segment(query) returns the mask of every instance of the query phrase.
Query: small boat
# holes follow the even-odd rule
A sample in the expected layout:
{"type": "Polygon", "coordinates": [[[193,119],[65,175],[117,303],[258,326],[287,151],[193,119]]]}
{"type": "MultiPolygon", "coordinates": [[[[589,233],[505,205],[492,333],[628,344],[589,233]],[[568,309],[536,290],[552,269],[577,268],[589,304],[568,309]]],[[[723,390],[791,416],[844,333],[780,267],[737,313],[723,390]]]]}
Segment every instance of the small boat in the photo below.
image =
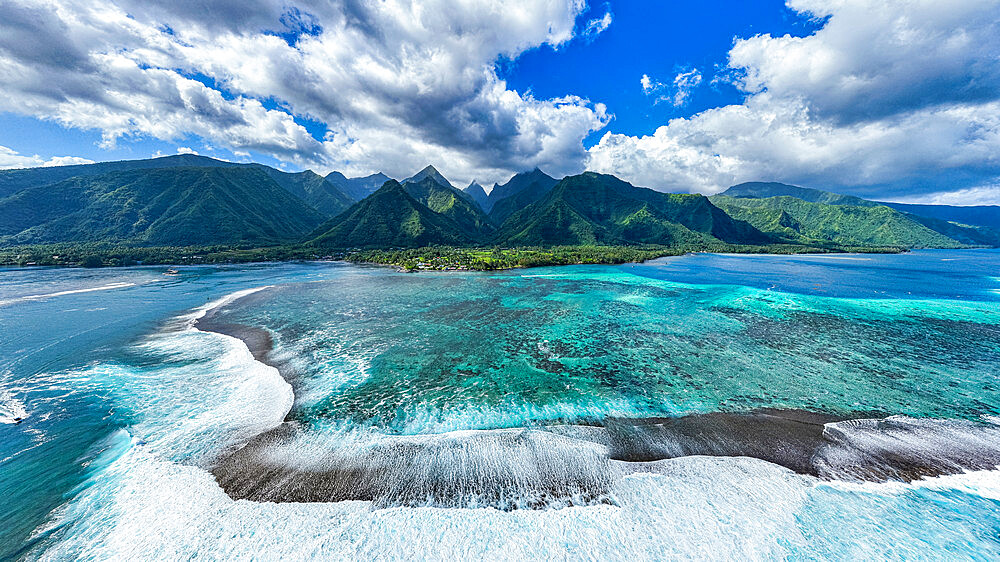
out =
{"type": "Polygon", "coordinates": [[[178,275],[179,271],[171,268],[164,272],[164,275],[171,275],[169,276],[178,275]]]}

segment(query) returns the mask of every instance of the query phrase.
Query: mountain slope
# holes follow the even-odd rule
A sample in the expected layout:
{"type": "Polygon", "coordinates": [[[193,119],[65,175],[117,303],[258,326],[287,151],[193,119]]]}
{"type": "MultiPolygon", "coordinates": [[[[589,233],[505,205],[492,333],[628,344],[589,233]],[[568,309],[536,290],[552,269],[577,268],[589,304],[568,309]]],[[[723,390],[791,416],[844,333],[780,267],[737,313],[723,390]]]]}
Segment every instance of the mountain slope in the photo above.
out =
{"type": "Polygon", "coordinates": [[[479,208],[485,212],[489,207],[489,197],[485,190],[481,185],[474,181],[462,190],[462,191],[472,198],[479,208]]]}
{"type": "Polygon", "coordinates": [[[353,204],[354,200],[333,183],[322,176],[308,170],[297,173],[287,173],[265,166],[260,167],[282,187],[311,206],[325,216],[330,217],[338,215],[353,204]]]}
{"type": "Polygon", "coordinates": [[[759,199],[722,196],[713,196],[711,201],[735,218],[746,221],[763,231],[779,236],[786,241],[796,243],[808,243],[821,242],[842,245],[897,246],[911,248],[939,248],[962,247],[962,243],[941,233],[934,231],[908,215],[884,206],[836,205],[812,202],[789,196],[778,196],[759,199]]]}
{"type": "Polygon", "coordinates": [[[393,247],[408,248],[435,245],[463,245],[472,242],[459,225],[446,216],[436,213],[415,199],[396,181],[390,180],[373,194],[354,205],[343,214],[321,225],[314,233],[309,244],[326,248],[389,248],[393,247]]]}
{"type": "Polygon", "coordinates": [[[345,177],[342,173],[334,171],[327,175],[326,179],[335,185],[343,192],[356,202],[364,198],[373,193],[391,178],[380,172],[363,177],[349,178],[345,177]]]}
{"type": "Polygon", "coordinates": [[[225,168],[248,167],[261,169],[280,185],[325,215],[332,216],[341,212],[353,203],[352,199],[333,183],[325,183],[322,177],[310,171],[295,173],[284,172],[262,164],[252,163],[233,163],[193,154],[182,154],[149,159],[106,162],[78,165],[8,170],[0,170],[0,197],[5,197],[26,189],[47,185],[75,177],[90,177],[113,172],[148,170],[181,167],[225,168]]]}
{"type": "MultiPolygon", "coordinates": [[[[1000,230],[995,230],[988,225],[1000,223],[1000,207],[955,207],[928,205],[912,205],[893,203],[882,203],[846,195],[777,183],[751,182],[731,187],[719,195],[742,200],[776,197],[791,197],[810,203],[868,208],[887,207],[903,213],[908,219],[950,240],[952,244],[984,245],[993,246],[1000,245],[1000,230]]],[[[903,229],[891,235],[884,228],[878,235],[872,234],[869,239],[892,239],[907,240],[916,245],[904,244],[910,247],[934,247],[948,243],[939,237],[929,236],[894,215],[882,212],[872,214],[869,220],[875,221],[877,216],[894,221],[892,228],[903,229]]],[[[835,235],[831,225],[839,220],[831,218],[832,210],[810,214],[814,219],[834,221],[826,224],[804,225],[821,239],[835,235]]],[[[858,217],[864,213],[854,213],[854,219],[845,219],[845,228],[852,229],[861,224],[858,217]]],[[[867,239],[857,233],[844,231],[851,240],[867,239]]],[[[876,227],[880,225],[870,224],[866,228],[876,227]]],[[[762,217],[763,224],[770,220],[762,217]]],[[[858,242],[844,242],[853,244],[858,242]]]]}
{"type": "Polygon", "coordinates": [[[500,243],[515,245],[626,244],[661,244],[668,245],[709,243],[723,241],[731,243],[766,243],[771,239],[749,225],[732,219],[703,196],[667,194],[633,186],[612,176],[589,172],[564,178],[539,201],[515,213],[504,222],[496,237],[500,243]]]}
{"type": "Polygon", "coordinates": [[[118,171],[153,169],[175,167],[230,167],[242,165],[193,154],[181,154],[150,159],[103,162],[64,166],[44,167],[4,170],[0,170],[0,198],[6,197],[24,189],[46,185],[74,177],[83,176],[93,176],[118,171]]]}
{"type": "Polygon", "coordinates": [[[420,182],[426,178],[430,178],[439,184],[446,187],[454,188],[454,186],[439,172],[432,165],[428,165],[415,175],[402,181],[401,184],[420,182]]]}
{"type": "Polygon", "coordinates": [[[403,189],[413,198],[434,212],[445,216],[454,221],[470,238],[481,239],[494,230],[489,218],[473,203],[461,196],[459,190],[441,185],[432,176],[428,176],[417,182],[408,182],[402,185],[403,189]]]}
{"type": "Polygon", "coordinates": [[[262,169],[251,167],[196,167],[128,170],[90,176],[75,177],[50,185],[26,189],[0,201],[0,243],[16,244],[80,241],[110,241],[142,245],[267,244],[293,241],[312,231],[322,220],[323,216],[280,186],[262,169]]]}
{"type": "Polygon", "coordinates": [[[487,211],[495,223],[501,223],[514,213],[539,200],[555,186],[558,180],[547,175],[536,167],[533,171],[516,174],[505,184],[495,186],[494,190],[490,192],[487,211]]]}
{"type": "Polygon", "coordinates": [[[806,188],[774,182],[748,182],[735,185],[717,195],[738,198],[763,198],[781,196],[794,197],[808,202],[837,205],[849,205],[870,207],[880,205],[878,203],[857,197],[830,192],[816,189],[806,188]]]}
{"type": "Polygon", "coordinates": [[[900,211],[920,216],[962,224],[989,228],[1000,233],[1000,206],[993,205],[971,206],[929,205],[886,202],[880,204],[900,211]]]}

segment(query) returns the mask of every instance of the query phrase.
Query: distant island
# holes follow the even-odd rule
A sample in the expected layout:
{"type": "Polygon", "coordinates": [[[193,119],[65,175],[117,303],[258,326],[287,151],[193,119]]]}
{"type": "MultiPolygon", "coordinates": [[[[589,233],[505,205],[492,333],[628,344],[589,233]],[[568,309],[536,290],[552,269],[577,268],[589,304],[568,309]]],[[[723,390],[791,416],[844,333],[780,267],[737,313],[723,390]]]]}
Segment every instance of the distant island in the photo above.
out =
{"type": "Polygon", "coordinates": [[[310,171],[288,173],[260,164],[238,164],[195,155],[179,155],[153,159],[0,171],[0,265],[119,266],[141,264],[185,264],[332,259],[393,265],[405,270],[491,269],[585,263],[625,263],[696,251],[754,253],[900,252],[915,248],[1000,247],[1000,206],[960,207],[887,203],[777,183],[744,183],[713,196],[664,193],[631,185],[613,176],[590,172],[556,179],[537,169],[521,173],[487,191],[475,182],[460,190],[431,166],[400,182],[380,173],[353,179],[335,171],[323,177],[310,171]]]}

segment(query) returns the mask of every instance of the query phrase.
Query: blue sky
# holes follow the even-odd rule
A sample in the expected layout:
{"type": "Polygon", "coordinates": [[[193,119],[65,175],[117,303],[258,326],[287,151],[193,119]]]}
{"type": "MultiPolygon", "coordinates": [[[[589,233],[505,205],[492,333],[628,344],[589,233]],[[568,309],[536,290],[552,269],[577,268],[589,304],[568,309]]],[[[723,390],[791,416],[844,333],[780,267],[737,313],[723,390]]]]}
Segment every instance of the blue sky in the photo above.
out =
{"type": "Polygon", "coordinates": [[[538,0],[455,3],[439,0],[364,2],[257,0],[180,3],[152,0],[58,0],[49,5],[13,0],[0,24],[0,91],[10,102],[0,116],[0,167],[12,167],[137,158],[191,151],[232,160],[252,160],[289,169],[339,170],[354,176],[381,170],[401,178],[431,162],[457,183],[503,181],[515,172],[539,166],[555,175],[595,170],[663,191],[713,193],[740,181],[780,181],[885,199],[969,204],[1000,200],[1000,0],[956,0],[945,5],[927,0],[804,0],[745,2],[659,2],[538,0]]]}
{"type": "Polygon", "coordinates": [[[816,23],[786,8],[783,2],[768,0],[751,2],[730,1],[718,2],[612,2],[594,5],[586,16],[593,17],[610,8],[614,23],[592,40],[581,39],[557,50],[547,46],[529,51],[512,63],[501,64],[499,73],[516,91],[532,90],[537,96],[547,98],[575,94],[606,103],[615,116],[607,128],[590,135],[585,143],[589,147],[606,131],[635,135],[651,134],[661,124],[670,118],[687,116],[709,108],[738,103],[744,95],[730,83],[708,84],[717,66],[724,64],[735,37],[748,37],[759,33],[807,35],[815,29],[816,23]],[[701,87],[695,88],[688,103],[680,107],[661,102],[643,92],[639,80],[644,74],[660,80],[672,79],[678,72],[698,69],[706,78],[701,87]]]}

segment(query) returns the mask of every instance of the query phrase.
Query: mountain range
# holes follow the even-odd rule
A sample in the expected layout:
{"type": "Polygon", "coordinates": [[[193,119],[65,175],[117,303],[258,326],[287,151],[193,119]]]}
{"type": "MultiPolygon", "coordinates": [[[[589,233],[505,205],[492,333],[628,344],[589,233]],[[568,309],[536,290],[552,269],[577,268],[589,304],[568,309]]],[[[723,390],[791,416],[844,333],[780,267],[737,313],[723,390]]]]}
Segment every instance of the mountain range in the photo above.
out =
{"type": "Polygon", "coordinates": [[[139,246],[235,245],[243,247],[293,244],[326,249],[373,248],[408,248],[432,245],[468,246],[657,245],[689,248],[776,244],[835,249],[842,247],[931,247],[1000,246],[1000,206],[964,207],[883,203],[835,193],[777,183],[743,183],[714,196],[664,193],[631,185],[613,176],[590,172],[556,179],[537,169],[517,174],[503,185],[495,184],[489,192],[475,182],[460,190],[431,165],[399,183],[380,173],[353,179],[334,171],[323,177],[310,171],[290,173],[260,164],[232,163],[196,155],[179,155],[144,160],[0,171],[0,246],[72,242],[109,242],[139,246]]]}

